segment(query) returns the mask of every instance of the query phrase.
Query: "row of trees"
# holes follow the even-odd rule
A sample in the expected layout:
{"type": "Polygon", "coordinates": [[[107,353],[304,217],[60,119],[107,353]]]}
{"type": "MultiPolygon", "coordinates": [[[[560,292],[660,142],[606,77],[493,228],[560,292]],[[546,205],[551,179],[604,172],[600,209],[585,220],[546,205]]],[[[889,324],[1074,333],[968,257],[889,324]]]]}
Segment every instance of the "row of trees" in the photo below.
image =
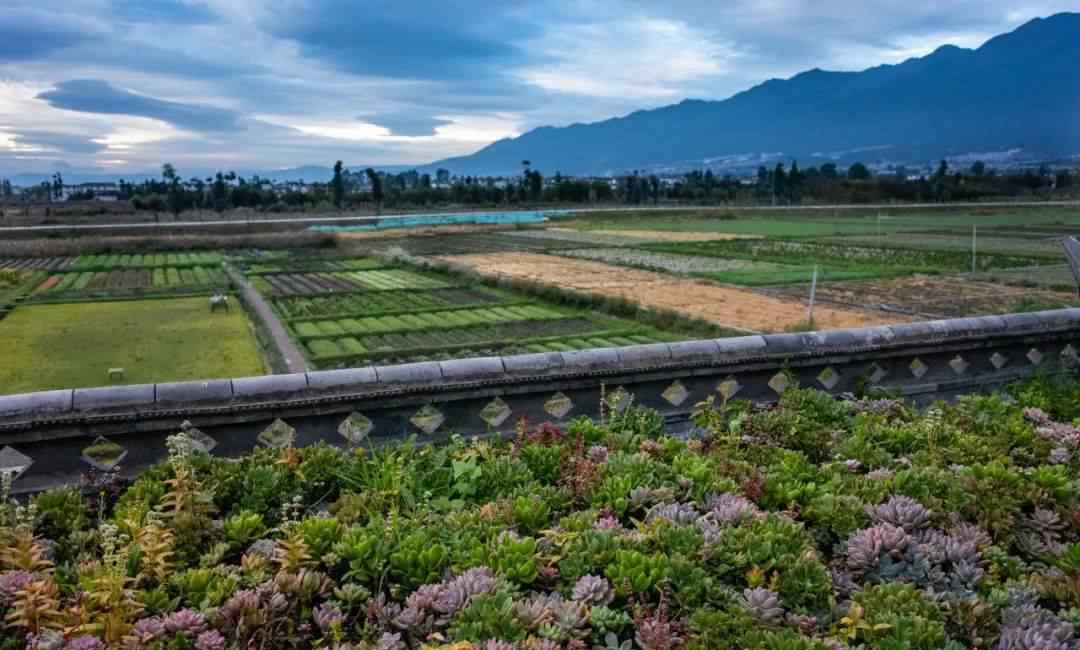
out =
{"type": "MultiPolygon", "coordinates": [[[[932,175],[914,177],[902,169],[874,176],[866,166],[857,162],[843,171],[833,162],[801,169],[797,161],[759,168],[753,180],[718,175],[710,170],[690,172],[677,177],[633,172],[615,179],[565,177],[556,172],[549,180],[527,160],[522,162],[522,175],[513,178],[451,177],[440,170],[437,180],[413,170],[397,174],[379,172],[371,168],[352,173],[338,160],[329,183],[302,184],[284,191],[273,189],[267,181],[256,176],[245,180],[234,172],[218,172],[212,177],[183,179],[172,163],[163,165],[161,177],[137,183],[118,182],[118,199],[131,201],[137,209],[179,212],[195,209],[223,211],[234,208],[282,210],[373,208],[409,209],[446,205],[492,207],[538,204],[737,204],[784,205],[902,201],[932,202],[1041,194],[1070,190],[1075,179],[1069,172],[1045,169],[998,173],[979,161],[966,169],[952,169],[943,160],[932,175]]],[[[57,200],[63,195],[63,178],[56,173],[51,180],[24,191],[31,200],[57,200]]],[[[10,182],[1,181],[0,194],[10,196],[13,191],[10,182]]]]}

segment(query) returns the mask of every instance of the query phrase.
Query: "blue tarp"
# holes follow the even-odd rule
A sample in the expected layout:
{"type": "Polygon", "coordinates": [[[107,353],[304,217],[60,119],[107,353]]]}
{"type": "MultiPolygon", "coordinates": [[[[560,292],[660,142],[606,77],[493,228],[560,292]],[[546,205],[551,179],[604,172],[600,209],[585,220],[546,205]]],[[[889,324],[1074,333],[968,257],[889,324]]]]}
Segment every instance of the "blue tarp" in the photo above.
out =
{"type": "Polygon", "coordinates": [[[506,212],[433,214],[390,216],[384,217],[373,223],[350,225],[318,225],[310,227],[310,230],[322,232],[358,232],[400,228],[407,228],[448,225],[492,225],[515,224],[533,224],[545,222],[548,218],[547,213],[538,211],[508,211],[506,212]]]}

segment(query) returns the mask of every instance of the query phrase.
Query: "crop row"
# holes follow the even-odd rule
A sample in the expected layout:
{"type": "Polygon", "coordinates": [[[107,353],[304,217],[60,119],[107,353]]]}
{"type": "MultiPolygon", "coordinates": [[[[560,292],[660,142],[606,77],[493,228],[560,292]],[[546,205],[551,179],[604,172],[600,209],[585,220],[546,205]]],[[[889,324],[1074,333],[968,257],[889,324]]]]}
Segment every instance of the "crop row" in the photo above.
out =
{"type": "Polygon", "coordinates": [[[565,318],[565,314],[557,309],[532,305],[428,312],[390,316],[295,322],[292,327],[300,339],[325,338],[351,334],[372,334],[465,328],[512,322],[558,320],[565,318]]]}
{"type": "Polygon", "coordinates": [[[50,257],[48,258],[0,258],[0,269],[27,270],[47,270],[51,271],[64,269],[70,266],[74,262],[75,258],[69,257],[50,257]]]}
{"type": "Polygon", "coordinates": [[[254,264],[247,269],[247,273],[253,275],[259,275],[279,273],[315,272],[357,271],[378,269],[385,267],[386,263],[378,259],[366,258],[353,258],[351,259],[292,259],[275,262],[262,263],[254,264]]]}
{"type": "Polygon", "coordinates": [[[225,286],[229,283],[223,272],[215,267],[196,267],[186,268],[168,267],[166,268],[118,269],[110,271],[77,271],[51,275],[35,290],[35,294],[53,295],[58,294],[116,290],[170,289],[184,287],[194,287],[225,286]]]}
{"type": "Polygon", "coordinates": [[[409,361],[435,356],[444,358],[470,356],[469,351],[482,349],[488,352],[548,352],[651,343],[667,339],[662,335],[644,331],[639,327],[608,327],[586,318],[572,318],[545,322],[521,322],[470,328],[422,331],[364,336],[347,336],[334,339],[318,339],[305,343],[311,357],[317,362],[325,363],[332,360],[367,358],[390,359],[397,361],[409,361]]]}
{"type": "MultiPolygon", "coordinates": [[[[923,250],[895,247],[877,247],[802,240],[743,239],[726,241],[646,244],[642,248],[653,251],[755,260],[796,264],[824,264],[840,266],[875,266],[879,268],[902,269],[911,271],[966,270],[971,268],[971,252],[948,250],[923,250]]],[[[980,270],[1029,266],[1038,264],[1038,258],[1011,255],[989,254],[978,256],[977,261],[980,270]]]]}
{"type": "Polygon", "coordinates": [[[291,296],[348,291],[426,290],[448,288],[454,285],[440,279],[402,269],[385,269],[381,270],[346,272],[318,273],[276,274],[256,277],[253,282],[258,289],[274,296],[291,296]]]}
{"type": "Polygon", "coordinates": [[[398,249],[417,256],[497,253],[502,252],[541,252],[554,249],[560,250],[578,246],[583,247],[593,245],[589,243],[578,243],[552,238],[537,237],[533,238],[516,237],[511,233],[490,233],[434,236],[411,236],[407,237],[350,241],[351,247],[368,251],[372,253],[398,249]]]}
{"type": "Polygon", "coordinates": [[[370,316],[509,303],[513,298],[506,298],[492,290],[480,288],[450,288],[430,291],[405,290],[401,291],[385,291],[317,296],[284,297],[274,299],[274,305],[285,320],[341,317],[360,315],[370,316]]]}
{"type": "Polygon", "coordinates": [[[89,270],[119,268],[175,267],[213,266],[220,263],[223,258],[221,254],[216,252],[181,252],[177,253],[116,254],[85,255],[78,257],[70,267],[74,270],[89,270]]]}

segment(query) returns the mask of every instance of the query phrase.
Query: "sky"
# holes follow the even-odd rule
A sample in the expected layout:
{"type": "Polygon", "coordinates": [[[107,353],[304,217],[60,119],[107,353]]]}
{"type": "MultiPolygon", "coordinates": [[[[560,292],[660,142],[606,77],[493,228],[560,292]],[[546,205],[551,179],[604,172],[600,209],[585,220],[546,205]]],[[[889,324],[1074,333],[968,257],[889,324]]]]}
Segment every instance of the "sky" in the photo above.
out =
{"type": "Polygon", "coordinates": [[[1080,1],[843,0],[827,3],[804,0],[671,0],[533,0],[527,3],[471,0],[0,0],[0,175],[58,170],[147,172],[171,161],[183,175],[222,169],[268,170],[345,161],[347,166],[419,164],[474,151],[489,143],[540,126],[588,122],[690,99],[722,99],[770,78],[785,78],[807,69],[856,70],[927,54],[945,43],[972,48],[1033,18],[1080,8],[1080,1]]]}

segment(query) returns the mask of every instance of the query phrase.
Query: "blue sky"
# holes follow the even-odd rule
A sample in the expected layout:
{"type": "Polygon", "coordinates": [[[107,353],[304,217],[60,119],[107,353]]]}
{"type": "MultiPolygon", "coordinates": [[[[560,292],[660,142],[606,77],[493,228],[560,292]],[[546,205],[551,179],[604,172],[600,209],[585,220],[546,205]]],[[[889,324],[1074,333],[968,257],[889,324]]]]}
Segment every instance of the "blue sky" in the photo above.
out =
{"type": "Polygon", "coordinates": [[[147,171],[168,160],[184,170],[269,169],[344,161],[349,165],[421,163],[473,151],[488,143],[542,125],[591,121],[692,98],[721,99],[771,77],[787,77],[808,68],[851,70],[923,55],[946,42],[971,48],[1036,16],[1080,9],[1080,1],[922,1],[673,0],[664,2],[566,0],[533,2],[332,0],[0,0],[0,175],[58,169],[147,171]]]}

